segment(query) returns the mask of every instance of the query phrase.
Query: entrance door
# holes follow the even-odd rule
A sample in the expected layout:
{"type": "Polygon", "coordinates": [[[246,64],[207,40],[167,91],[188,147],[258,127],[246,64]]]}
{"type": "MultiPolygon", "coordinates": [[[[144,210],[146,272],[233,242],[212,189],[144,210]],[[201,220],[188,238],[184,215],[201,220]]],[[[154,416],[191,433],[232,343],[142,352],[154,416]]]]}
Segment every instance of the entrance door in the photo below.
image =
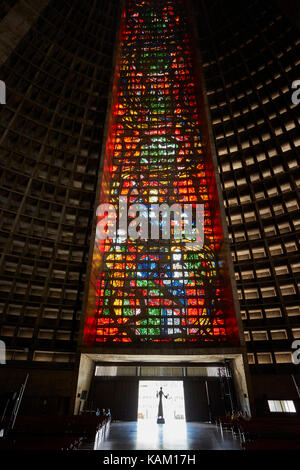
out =
{"type": "MultiPolygon", "coordinates": [[[[226,413],[224,392],[221,385],[219,377],[200,377],[184,381],[184,390],[186,409],[186,421],[200,421],[204,422],[214,420],[219,416],[224,416],[226,413]]],[[[229,407],[228,410],[231,411],[229,407]]]]}
{"type": "Polygon", "coordinates": [[[213,421],[216,417],[223,416],[226,414],[224,395],[221,385],[221,384],[219,379],[212,379],[211,377],[211,380],[207,380],[207,386],[209,397],[211,412],[211,414],[213,421]]]}
{"type": "Polygon", "coordinates": [[[200,379],[195,379],[191,380],[186,380],[184,384],[184,390],[186,413],[186,421],[203,421],[201,422],[209,421],[209,411],[205,381],[200,379]]]}

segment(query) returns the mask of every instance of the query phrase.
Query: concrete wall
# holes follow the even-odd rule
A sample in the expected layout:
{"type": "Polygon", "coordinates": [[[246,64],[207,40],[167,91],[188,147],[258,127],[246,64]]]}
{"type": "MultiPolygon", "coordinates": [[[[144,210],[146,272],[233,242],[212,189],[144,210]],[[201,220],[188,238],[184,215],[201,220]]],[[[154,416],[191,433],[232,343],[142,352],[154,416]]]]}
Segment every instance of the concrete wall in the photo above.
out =
{"type": "Polygon", "coordinates": [[[25,379],[27,373],[30,373],[19,412],[20,415],[51,415],[68,414],[72,412],[71,407],[71,402],[72,394],[75,383],[75,375],[73,367],[69,367],[56,369],[45,366],[35,367],[13,366],[6,365],[0,367],[0,416],[1,416],[8,398],[12,395],[13,392],[18,392],[25,379]]]}
{"type": "MultiPolygon", "coordinates": [[[[300,417],[300,399],[293,381],[291,374],[268,373],[270,374],[252,374],[252,380],[255,404],[256,412],[257,416],[264,416],[270,414],[267,401],[270,400],[293,400],[298,414],[300,417]]],[[[294,375],[296,380],[299,386],[300,384],[300,373],[294,375]]]]}
{"type": "Polygon", "coordinates": [[[33,24],[37,19],[43,10],[48,4],[50,0],[20,0],[16,5],[9,10],[8,14],[4,17],[0,23],[0,65],[4,63],[17,46],[20,41],[30,29],[33,24]]]}

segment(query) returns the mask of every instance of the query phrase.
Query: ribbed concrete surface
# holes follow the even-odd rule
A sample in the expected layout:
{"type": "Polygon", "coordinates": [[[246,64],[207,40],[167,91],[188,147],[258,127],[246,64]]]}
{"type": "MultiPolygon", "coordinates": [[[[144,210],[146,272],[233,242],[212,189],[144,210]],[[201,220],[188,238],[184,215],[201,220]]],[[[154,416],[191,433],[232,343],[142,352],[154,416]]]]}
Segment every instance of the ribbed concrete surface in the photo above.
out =
{"type": "Polygon", "coordinates": [[[0,65],[4,63],[24,36],[30,29],[32,25],[37,19],[43,10],[48,4],[50,0],[20,0],[16,5],[9,10],[8,14],[4,17],[0,23],[0,65]]]}

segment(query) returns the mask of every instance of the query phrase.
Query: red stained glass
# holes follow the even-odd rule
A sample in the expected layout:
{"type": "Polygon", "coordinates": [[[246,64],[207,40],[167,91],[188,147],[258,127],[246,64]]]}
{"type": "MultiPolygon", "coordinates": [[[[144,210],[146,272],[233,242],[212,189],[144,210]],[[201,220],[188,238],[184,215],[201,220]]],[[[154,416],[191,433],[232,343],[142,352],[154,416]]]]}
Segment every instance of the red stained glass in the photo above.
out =
{"type": "Polygon", "coordinates": [[[238,343],[238,332],[232,297],[232,290],[223,249],[223,234],[219,211],[218,196],[210,153],[202,145],[204,109],[200,97],[198,70],[185,0],[128,0],[122,16],[119,50],[114,82],[113,103],[107,142],[100,202],[110,202],[117,207],[119,195],[126,195],[131,203],[142,202],[147,208],[153,203],[178,203],[205,204],[204,246],[200,251],[188,249],[184,241],[170,240],[110,240],[95,244],[93,259],[85,329],[85,343],[91,345],[101,342],[187,342],[209,344],[223,343],[234,345],[238,343]]]}

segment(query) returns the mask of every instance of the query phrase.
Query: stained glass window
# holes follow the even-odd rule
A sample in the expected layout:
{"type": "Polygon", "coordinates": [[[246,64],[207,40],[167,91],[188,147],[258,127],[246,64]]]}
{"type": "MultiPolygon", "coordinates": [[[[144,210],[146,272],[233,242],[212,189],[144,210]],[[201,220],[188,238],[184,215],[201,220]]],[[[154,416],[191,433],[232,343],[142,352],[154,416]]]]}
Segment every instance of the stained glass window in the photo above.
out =
{"type": "Polygon", "coordinates": [[[104,164],[100,202],[108,202],[118,207],[120,195],[128,198],[128,204],[142,203],[149,209],[151,204],[204,204],[204,245],[201,250],[188,247],[185,240],[171,239],[139,240],[114,238],[95,242],[85,329],[85,344],[123,342],[165,342],[217,344],[237,342],[237,329],[232,298],[232,292],[223,250],[223,237],[218,206],[218,197],[211,158],[202,145],[201,130],[204,110],[199,100],[199,82],[188,14],[185,1],[157,0],[134,1],[129,0],[123,13],[113,91],[113,99],[104,164]]]}

